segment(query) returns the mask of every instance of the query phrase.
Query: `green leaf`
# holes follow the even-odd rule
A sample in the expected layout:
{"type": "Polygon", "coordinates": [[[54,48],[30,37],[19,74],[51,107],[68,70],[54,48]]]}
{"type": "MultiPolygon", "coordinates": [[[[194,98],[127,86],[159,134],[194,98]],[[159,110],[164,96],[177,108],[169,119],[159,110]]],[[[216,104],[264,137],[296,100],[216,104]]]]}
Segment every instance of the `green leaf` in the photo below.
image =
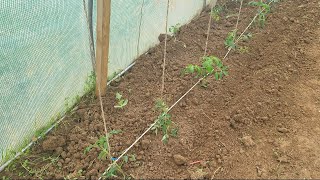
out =
{"type": "Polygon", "coordinates": [[[97,141],[96,143],[97,145],[104,144],[106,141],[106,137],[105,136],[101,136],[97,141]]]}
{"type": "Polygon", "coordinates": [[[258,4],[258,2],[252,1],[248,3],[248,5],[255,6],[259,5],[258,4]]]}
{"type": "Polygon", "coordinates": [[[178,128],[173,128],[171,131],[171,136],[176,137],[178,136],[178,128]]]}
{"type": "Polygon", "coordinates": [[[105,160],[107,156],[107,152],[104,150],[103,150],[99,153],[98,158],[100,160],[105,160]]]}
{"type": "Polygon", "coordinates": [[[230,48],[235,49],[236,47],[234,40],[236,35],[236,30],[232,30],[234,31],[229,32],[227,37],[226,38],[224,43],[227,48],[230,48]]]}
{"type": "Polygon", "coordinates": [[[219,80],[219,76],[218,72],[215,72],[215,79],[218,80],[219,80]]]}
{"type": "Polygon", "coordinates": [[[87,147],[86,147],[84,151],[84,154],[88,154],[86,153],[90,152],[90,150],[94,147],[91,145],[87,147]]]}
{"type": "Polygon", "coordinates": [[[107,172],[106,170],[105,177],[106,179],[110,178],[117,177],[116,174],[118,170],[118,169],[114,163],[107,172]]]}
{"type": "Polygon", "coordinates": [[[213,67],[213,60],[211,58],[207,58],[202,64],[203,68],[204,67],[206,71],[206,73],[211,73],[212,72],[214,68],[213,67]]]}
{"type": "Polygon", "coordinates": [[[125,163],[128,163],[128,159],[129,159],[127,155],[126,155],[122,157],[125,163]]]}
{"type": "Polygon", "coordinates": [[[198,66],[195,66],[195,71],[196,71],[198,76],[201,76],[203,73],[202,69],[198,66]]]}
{"type": "Polygon", "coordinates": [[[188,73],[194,73],[194,65],[189,64],[185,69],[185,72],[188,73]]]}
{"type": "Polygon", "coordinates": [[[132,161],[136,161],[136,158],[134,154],[130,155],[130,156],[129,160],[132,161]]]}
{"type": "Polygon", "coordinates": [[[211,57],[215,62],[217,64],[221,63],[221,61],[218,57],[212,56],[211,57]]]}
{"type": "Polygon", "coordinates": [[[126,106],[128,102],[128,99],[125,99],[123,103],[122,102],[122,107],[126,106]]]}
{"type": "Polygon", "coordinates": [[[116,99],[119,100],[123,97],[122,96],[121,94],[117,92],[116,95],[116,99]]]}
{"type": "Polygon", "coordinates": [[[113,130],[109,132],[110,135],[119,134],[123,132],[122,130],[113,130]]]}
{"type": "Polygon", "coordinates": [[[166,144],[168,143],[169,135],[167,134],[165,134],[162,139],[162,141],[165,145],[166,144]]]}

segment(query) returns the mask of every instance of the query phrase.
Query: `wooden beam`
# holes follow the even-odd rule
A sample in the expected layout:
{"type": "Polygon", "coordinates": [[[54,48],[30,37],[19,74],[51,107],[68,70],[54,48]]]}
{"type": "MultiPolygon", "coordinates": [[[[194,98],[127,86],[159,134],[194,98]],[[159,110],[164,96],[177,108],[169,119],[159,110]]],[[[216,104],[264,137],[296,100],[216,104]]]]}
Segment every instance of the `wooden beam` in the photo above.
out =
{"type": "Polygon", "coordinates": [[[108,67],[109,44],[110,24],[111,0],[97,0],[97,25],[96,32],[97,36],[96,43],[96,96],[99,96],[99,89],[100,87],[101,96],[105,96],[106,94],[107,83],[108,67]]]}

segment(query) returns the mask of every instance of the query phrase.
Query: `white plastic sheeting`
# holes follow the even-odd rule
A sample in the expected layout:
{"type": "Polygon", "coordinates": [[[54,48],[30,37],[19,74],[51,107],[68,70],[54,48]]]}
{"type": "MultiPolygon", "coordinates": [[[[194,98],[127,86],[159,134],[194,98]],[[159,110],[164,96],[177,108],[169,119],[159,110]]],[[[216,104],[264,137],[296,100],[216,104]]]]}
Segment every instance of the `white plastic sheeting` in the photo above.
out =
{"type": "MultiPolygon", "coordinates": [[[[156,45],[158,42],[158,35],[165,32],[165,25],[167,4],[167,0],[145,0],[142,12],[141,36],[140,41],[139,50],[140,54],[137,54],[137,50],[139,34],[140,16],[142,4],[142,0],[135,1],[121,0],[112,1],[111,20],[110,58],[109,65],[109,75],[114,72],[121,70],[128,66],[139,55],[146,51],[151,47],[156,45]]],[[[178,23],[182,25],[188,22],[197,14],[202,10],[204,2],[203,0],[171,0],[170,5],[168,23],[168,27],[175,25],[178,23]]]]}

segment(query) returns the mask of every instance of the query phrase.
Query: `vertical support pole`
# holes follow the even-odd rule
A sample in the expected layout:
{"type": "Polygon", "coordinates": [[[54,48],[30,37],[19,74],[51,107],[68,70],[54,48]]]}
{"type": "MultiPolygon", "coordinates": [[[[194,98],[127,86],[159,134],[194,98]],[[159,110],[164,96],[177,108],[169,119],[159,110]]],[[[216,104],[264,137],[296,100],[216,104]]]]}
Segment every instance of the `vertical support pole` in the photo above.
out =
{"type": "Polygon", "coordinates": [[[97,0],[97,23],[96,34],[97,34],[96,47],[96,96],[99,96],[99,88],[100,90],[101,96],[105,96],[106,94],[107,83],[108,67],[109,44],[110,24],[110,22],[111,0],[97,0]]]}

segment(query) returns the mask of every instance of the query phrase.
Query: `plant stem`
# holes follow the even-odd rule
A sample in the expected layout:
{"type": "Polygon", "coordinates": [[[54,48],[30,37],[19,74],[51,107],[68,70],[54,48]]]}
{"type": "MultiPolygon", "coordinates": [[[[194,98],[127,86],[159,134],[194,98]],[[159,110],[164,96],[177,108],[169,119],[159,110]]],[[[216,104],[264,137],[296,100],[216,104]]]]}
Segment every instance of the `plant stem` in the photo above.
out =
{"type": "Polygon", "coordinates": [[[207,35],[206,39],[205,48],[204,55],[202,56],[206,56],[207,52],[208,43],[209,37],[211,26],[212,18],[213,6],[213,4],[211,8],[210,6],[211,9],[209,17],[208,27],[207,31],[207,35]]]}
{"type": "Polygon", "coordinates": [[[237,30],[238,32],[238,26],[240,18],[240,16],[242,8],[243,0],[241,0],[240,5],[239,11],[238,14],[237,20],[235,28],[235,33],[233,41],[234,39],[235,41],[237,30]]]}

